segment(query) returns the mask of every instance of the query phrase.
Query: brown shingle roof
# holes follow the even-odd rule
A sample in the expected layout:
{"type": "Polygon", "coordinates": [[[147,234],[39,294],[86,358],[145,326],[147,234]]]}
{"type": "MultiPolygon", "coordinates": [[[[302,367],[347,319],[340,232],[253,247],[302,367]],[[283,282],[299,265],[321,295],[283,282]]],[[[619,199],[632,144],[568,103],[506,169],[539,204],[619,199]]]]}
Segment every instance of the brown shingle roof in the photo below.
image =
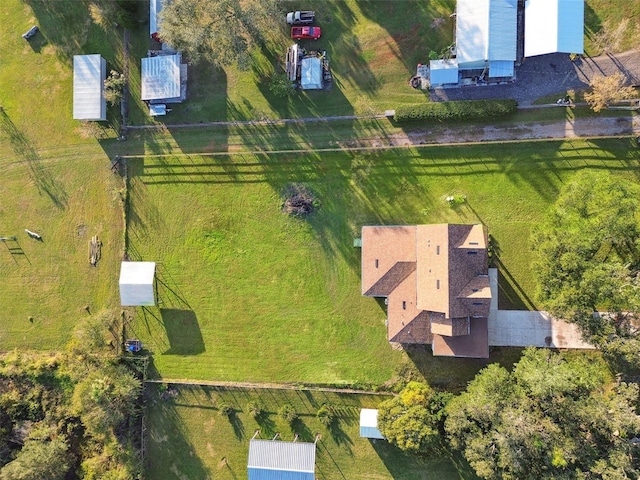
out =
{"type": "Polygon", "coordinates": [[[481,225],[463,225],[438,224],[411,226],[368,226],[362,228],[362,293],[369,296],[382,296],[387,298],[388,340],[403,343],[432,343],[434,355],[478,357],[488,356],[488,338],[486,324],[491,298],[487,266],[487,229],[481,225]],[[484,318],[484,323],[476,321],[484,318]]]}

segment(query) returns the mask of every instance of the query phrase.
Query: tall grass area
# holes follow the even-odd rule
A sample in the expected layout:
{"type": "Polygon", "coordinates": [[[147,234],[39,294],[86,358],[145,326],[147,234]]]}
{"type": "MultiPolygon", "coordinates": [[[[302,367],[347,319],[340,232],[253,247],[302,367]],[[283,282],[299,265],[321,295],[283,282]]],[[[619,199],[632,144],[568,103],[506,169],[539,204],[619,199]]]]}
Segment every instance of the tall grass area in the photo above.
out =
{"type": "Polygon", "coordinates": [[[477,479],[464,460],[445,450],[423,457],[409,456],[384,441],[373,441],[359,437],[359,408],[375,408],[386,397],[303,391],[222,389],[196,386],[172,388],[170,395],[160,390],[151,392],[147,417],[148,437],[147,448],[147,478],[171,480],[215,478],[222,480],[246,479],[249,442],[256,430],[260,430],[259,439],[270,439],[279,431],[283,441],[292,441],[296,432],[300,435],[299,441],[314,442],[316,432],[322,436],[316,445],[316,460],[315,475],[318,480],[369,480],[374,479],[419,480],[477,479]],[[316,417],[317,411],[323,403],[335,408],[337,420],[332,428],[326,428],[316,417]],[[286,403],[290,404],[299,415],[299,419],[292,427],[278,416],[278,410],[286,403]],[[246,408],[250,402],[260,403],[265,412],[256,420],[246,408]],[[221,414],[221,405],[229,405],[234,410],[230,418],[221,414]]]}
{"type": "Polygon", "coordinates": [[[172,378],[379,384],[391,378],[401,359],[386,342],[384,306],[360,294],[360,250],[352,246],[363,225],[447,222],[484,222],[497,243],[503,308],[535,308],[534,284],[530,269],[529,239],[532,228],[539,222],[565,182],[580,168],[608,169],[638,182],[639,152],[630,139],[583,142],[538,142],[498,145],[404,149],[365,153],[328,152],[261,155],[173,155],[131,159],[129,238],[132,258],[159,262],[159,309],[138,310],[130,331],[145,340],[161,376],[172,378]],[[307,219],[288,217],[281,212],[281,189],[293,181],[306,183],[316,194],[321,207],[307,219]],[[450,195],[466,196],[466,202],[452,209],[444,199],[450,195]]]}

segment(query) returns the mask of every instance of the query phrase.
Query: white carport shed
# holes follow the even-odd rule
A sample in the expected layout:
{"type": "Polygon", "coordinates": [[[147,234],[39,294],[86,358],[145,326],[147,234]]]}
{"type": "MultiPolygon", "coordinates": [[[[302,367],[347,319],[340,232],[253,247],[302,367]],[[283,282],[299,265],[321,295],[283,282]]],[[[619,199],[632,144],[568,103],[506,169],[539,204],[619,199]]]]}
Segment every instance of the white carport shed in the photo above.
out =
{"type": "Polygon", "coordinates": [[[157,100],[165,100],[180,99],[181,95],[181,73],[180,69],[181,57],[179,53],[174,55],[164,55],[142,58],[141,69],[141,99],[150,101],[157,100]]]}
{"type": "Polygon", "coordinates": [[[73,118],[77,120],[96,121],[102,121],[106,120],[106,99],[104,93],[104,82],[106,78],[106,60],[98,54],[91,55],[75,55],[73,61],[74,65],[73,74],[73,118]]]}
{"type": "Polygon", "coordinates": [[[315,480],[315,467],[316,447],[315,443],[252,439],[249,445],[248,468],[248,480],[315,480]]]}
{"type": "Polygon", "coordinates": [[[554,53],[569,53],[582,54],[584,50],[584,0],[527,0],[525,4],[525,37],[524,53],[525,57],[554,53]]]}
{"type": "Polygon", "coordinates": [[[459,81],[458,70],[458,62],[454,59],[443,59],[439,60],[431,60],[429,67],[429,80],[431,87],[436,87],[446,85],[457,85],[459,81]]]}
{"type": "Polygon", "coordinates": [[[360,414],[360,437],[364,438],[379,439],[384,439],[384,437],[378,429],[378,409],[361,409],[360,414]]]}
{"type": "Polygon", "coordinates": [[[306,57],[301,60],[301,75],[300,86],[303,90],[318,89],[323,89],[323,70],[322,59],[318,57],[306,57]]]}
{"type": "Polygon", "coordinates": [[[155,270],[155,262],[122,262],[119,283],[121,306],[155,306],[154,286],[155,270]]]}

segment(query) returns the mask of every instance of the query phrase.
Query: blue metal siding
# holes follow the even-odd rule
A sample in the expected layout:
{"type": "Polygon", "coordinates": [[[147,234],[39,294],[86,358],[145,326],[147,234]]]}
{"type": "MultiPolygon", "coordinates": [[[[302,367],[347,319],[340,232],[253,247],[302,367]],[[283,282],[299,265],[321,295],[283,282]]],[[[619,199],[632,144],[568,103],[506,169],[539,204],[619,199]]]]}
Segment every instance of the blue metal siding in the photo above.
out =
{"type": "Polygon", "coordinates": [[[248,468],[248,480],[315,480],[314,473],[304,472],[298,472],[278,470],[271,470],[255,468],[248,468]]]}
{"type": "Polygon", "coordinates": [[[385,439],[384,438],[378,429],[374,427],[369,427],[361,426],[360,429],[360,437],[365,438],[385,439]]]}

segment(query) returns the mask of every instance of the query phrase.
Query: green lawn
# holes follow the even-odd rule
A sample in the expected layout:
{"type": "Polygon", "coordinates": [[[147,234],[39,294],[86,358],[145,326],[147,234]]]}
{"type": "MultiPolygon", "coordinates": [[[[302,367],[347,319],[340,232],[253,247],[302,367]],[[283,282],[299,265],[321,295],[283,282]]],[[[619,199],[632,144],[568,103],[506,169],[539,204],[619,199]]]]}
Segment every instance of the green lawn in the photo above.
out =
{"type": "Polygon", "coordinates": [[[147,478],[168,480],[177,479],[247,479],[248,444],[257,429],[261,430],[258,438],[270,439],[279,431],[282,440],[291,441],[297,432],[300,436],[300,441],[313,442],[317,432],[322,435],[316,446],[316,479],[321,480],[381,480],[385,479],[406,480],[435,480],[476,479],[465,461],[445,450],[422,458],[406,455],[383,440],[372,441],[359,437],[359,408],[374,408],[386,398],[373,395],[353,395],[297,390],[249,390],[206,387],[182,387],[175,389],[176,397],[163,398],[158,390],[150,389],[149,406],[147,413],[147,478]],[[335,407],[339,419],[333,428],[327,429],[316,418],[317,409],[324,403],[335,407]],[[292,404],[300,419],[292,428],[276,414],[284,403],[292,404]],[[247,412],[247,404],[253,401],[264,405],[265,414],[258,422],[247,412]],[[230,405],[235,411],[229,419],[221,414],[219,408],[223,404],[230,405]]]}
{"type": "Polygon", "coordinates": [[[161,308],[137,312],[130,329],[147,343],[161,376],[177,378],[333,383],[383,383],[402,367],[400,356],[385,343],[384,310],[375,300],[360,296],[360,251],[351,245],[363,225],[447,222],[485,222],[498,245],[503,307],[534,308],[534,281],[530,271],[529,235],[556,197],[560,187],[577,169],[609,169],[636,181],[639,153],[629,139],[584,142],[542,142],[464,147],[431,147],[364,153],[343,152],[215,155],[172,155],[129,159],[130,185],[129,243],[132,258],[159,262],[161,308]],[[291,181],[305,182],[316,192],[322,207],[307,220],[287,217],[280,212],[282,188],[291,181]],[[453,210],[443,199],[450,194],[466,195],[467,203],[453,210]]]}

